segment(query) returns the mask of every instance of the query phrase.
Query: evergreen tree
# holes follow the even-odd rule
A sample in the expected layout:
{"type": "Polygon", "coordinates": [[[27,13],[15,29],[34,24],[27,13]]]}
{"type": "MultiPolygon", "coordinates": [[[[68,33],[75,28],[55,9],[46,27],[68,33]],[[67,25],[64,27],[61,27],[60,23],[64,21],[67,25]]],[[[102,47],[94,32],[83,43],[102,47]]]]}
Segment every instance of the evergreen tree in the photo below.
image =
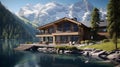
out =
{"type": "Polygon", "coordinates": [[[96,8],[95,7],[92,13],[91,24],[92,31],[91,29],[92,32],[93,40],[97,40],[97,34],[99,26],[100,17],[99,16],[99,10],[96,8]]]}
{"type": "Polygon", "coordinates": [[[107,21],[108,19],[108,26],[107,30],[110,36],[111,39],[112,37],[112,40],[115,45],[115,49],[117,49],[117,39],[120,35],[120,0],[110,0],[108,6],[107,10],[108,10],[107,14],[108,16],[107,21]]]}

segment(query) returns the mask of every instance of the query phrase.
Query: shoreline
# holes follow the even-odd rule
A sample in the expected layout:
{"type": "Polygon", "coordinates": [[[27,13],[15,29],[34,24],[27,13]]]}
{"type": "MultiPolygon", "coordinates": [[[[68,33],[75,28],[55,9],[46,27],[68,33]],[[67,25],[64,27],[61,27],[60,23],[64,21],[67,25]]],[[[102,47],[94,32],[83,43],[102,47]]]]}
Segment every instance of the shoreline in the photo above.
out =
{"type": "MultiPolygon", "coordinates": [[[[116,67],[116,65],[120,65],[120,59],[119,61],[120,55],[120,51],[114,51],[108,52],[100,49],[96,49],[90,48],[82,49],[82,50],[77,48],[76,45],[70,46],[72,45],[63,45],[59,47],[56,47],[59,45],[55,46],[57,45],[53,46],[53,44],[51,48],[50,46],[52,45],[47,45],[40,47],[40,44],[38,48],[38,45],[37,47],[34,45],[31,46],[31,44],[29,48],[27,43],[27,46],[27,48],[23,50],[18,50],[19,51],[35,51],[44,53],[48,53],[49,55],[49,53],[53,54],[51,53],[56,54],[73,54],[82,55],[88,57],[92,57],[97,59],[98,58],[102,59],[101,63],[102,62],[107,63],[111,63],[115,65],[116,67]]],[[[23,47],[26,48],[24,46],[26,46],[25,44],[23,47]]],[[[16,48],[14,49],[16,50],[18,47],[16,48]]],[[[18,49],[23,49],[21,48],[19,47],[20,48],[18,49]]]]}

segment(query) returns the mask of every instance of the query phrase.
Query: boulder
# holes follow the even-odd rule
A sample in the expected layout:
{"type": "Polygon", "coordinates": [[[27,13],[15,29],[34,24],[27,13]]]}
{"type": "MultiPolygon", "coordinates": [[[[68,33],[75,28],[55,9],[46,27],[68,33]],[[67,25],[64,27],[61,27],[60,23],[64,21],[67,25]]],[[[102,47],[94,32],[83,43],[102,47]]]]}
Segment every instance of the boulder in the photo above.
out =
{"type": "Polygon", "coordinates": [[[85,48],[82,50],[87,51],[92,51],[96,49],[92,48],[85,48]]]}
{"type": "Polygon", "coordinates": [[[40,52],[46,52],[47,50],[47,48],[38,48],[37,50],[40,52]]]}
{"type": "Polygon", "coordinates": [[[108,60],[107,55],[101,54],[103,55],[99,55],[99,59],[100,58],[104,60],[108,60]]]}
{"type": "Polygon", "coordinates": [[[94,57],[98,58],[98,57],[104,53],[106,52],[104,51],[98,51],[100,52],[95,52],[91,53],[91,56],[94,57]]]}
{"type": "Polygon", "coordinates": [[[110,60],[115,60],[120,58],[120,54],[118,53],[114,53],[109,55],[106,57],[110,60]]]}
{"type": "Polygon", "coordinates": [[[120,67],[120,63],[119,65],[115,66],[116,67],[120,67]]]}
{"type": "Polygon", "coordinates": [[[68,50],[65,50],[64,53],[67,54],[71,53],[73,51],[68,50]]]}
{"type": "Polygon", "coordinates": [[[94,49],[94,50],[90,52],[91,55],[97,53],[101,52],[103,50],[98,49],[94,49]]]}
{"type": "Polygon", "coordinates": [[[86,56],[90,56],[90,51],[84,51],[82,54],[86,56]]]}

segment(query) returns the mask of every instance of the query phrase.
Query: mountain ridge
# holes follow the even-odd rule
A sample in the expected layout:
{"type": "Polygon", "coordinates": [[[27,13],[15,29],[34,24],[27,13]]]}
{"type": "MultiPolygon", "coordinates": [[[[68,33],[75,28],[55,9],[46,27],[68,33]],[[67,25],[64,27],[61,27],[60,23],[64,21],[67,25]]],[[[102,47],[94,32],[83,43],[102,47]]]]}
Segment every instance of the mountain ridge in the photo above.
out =
{"type": "MultiPolygon", "coordinates": [[[[32,5],[33,6],[28,5],[21,8],[18,14],[20,16],[25,18],[29,20],[33,23],[34,23],[39,26],[49,23],[64,17],[72,18],[76,17],[78,21],[82,22],[84,24],[89,27],[90,27],[90,22],[89,24],[90,20],[92,11],[94,8],[94,7],[90,2],[86,0],[82,0],[82,1],[77,2],[73,4],[68,5],[66,6],[55,2],[51,2],[43,5],[39,3],[40,4],[32,5]]],[[[103,11],[103,10],[100,9],[100,13],[101,17],[100,15],[101,20],[105,20],[106,15],[103,11]]]]}

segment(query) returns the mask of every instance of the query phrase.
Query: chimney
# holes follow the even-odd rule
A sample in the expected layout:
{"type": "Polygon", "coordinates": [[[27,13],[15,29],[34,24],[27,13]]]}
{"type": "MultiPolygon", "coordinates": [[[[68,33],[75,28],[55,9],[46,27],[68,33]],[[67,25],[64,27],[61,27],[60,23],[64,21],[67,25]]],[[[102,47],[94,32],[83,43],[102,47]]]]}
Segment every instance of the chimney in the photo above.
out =
{"type": "Polygon", "coordinates": [[[77,18],[75,17],[70,19],[73,19],[71,20],[77,21],[77,18]]]}

